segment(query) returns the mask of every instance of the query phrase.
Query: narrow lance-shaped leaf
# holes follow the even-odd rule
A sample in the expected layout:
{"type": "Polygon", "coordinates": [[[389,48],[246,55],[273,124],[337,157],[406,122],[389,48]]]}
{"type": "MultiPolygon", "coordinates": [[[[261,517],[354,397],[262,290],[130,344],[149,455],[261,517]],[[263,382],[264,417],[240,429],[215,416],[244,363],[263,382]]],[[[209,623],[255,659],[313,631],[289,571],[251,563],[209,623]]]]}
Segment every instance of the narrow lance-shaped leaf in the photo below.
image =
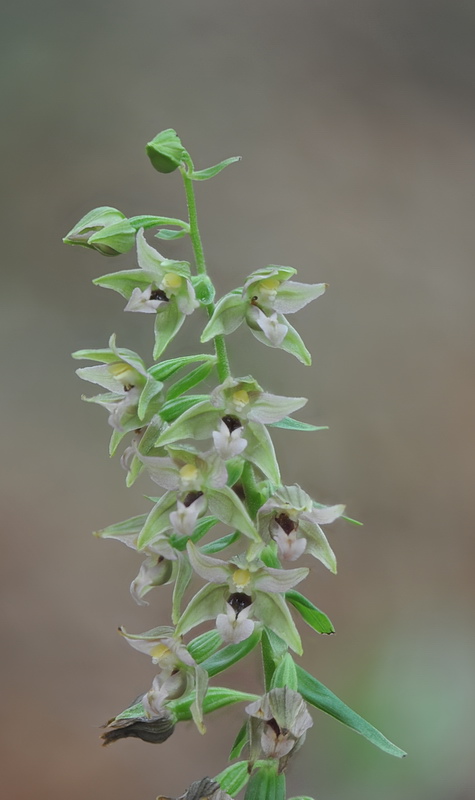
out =
{"type": "Polygon", "coordinates": [[[211,678],[212,677],[229,668],[243,658],[254,649],[259,642],[261,637],[261,630],[258,629],[253,632],[250,637],[237,644],[230,644],[217,652],[202,663],[203,668],[205,668],[211,678]]]}
{"type": "Polygon", "coordinates": [[[221,789],[232,797],[235,797],[244,787],[249,780],[248,761],[241,761],[229,766],[216,776],[215,781],[220,785],[221,789]]]}
{"type": "Polygon", "coordinates": [[[188,374],[176,382],[168,389],[166,397],[167,401],[175,399],[203,381],[210,373],[215,365],[215,363],[211,360],[202,364],[188,373],[188,374]]]}
{"type": "Polygon", "coordinates": [[[240,156],[236,157],[231,157],[224,160],[218,164],[208,168],[201,170],[192,172],[190,177],[194,180],[198,180],[200,181],[210,179],[216,175],[229,165],[233,163],[237,162],[241,160],[240,156]]]}
{"type": "Polygon", "coordinates": [[[237,530],[233,533],[229,534],[202,546],[201,548],[201,552],[210,555],[221,551],[235,542],[240,538],[240,534],[237,530]]]}
{"type": "Polygon", "coordinates": [[[171,423],[183,414],[183,413],[197,404],[207,399],[208,395],[186,395],[166,402],[160,409],[160,415],[164,421],[171,423]]]}
{"type": "MultiPolygon", "coordinates": [[[[252,702],[259,698],[257,695],[242,692],[222,687],[209,687],[203,703],[203,713],[207,714],[226,706],[240,702],[252,702]]],[[[190,694],[168,703],[167,707],[176,717],[179,722],[192,719],[191,707],[195,699],[195,691],[190,694]]]]}
{"type": "Polygon", "coordinates": [[[230,753],[229,760],[233,760],[234,758],[238,758],[241,754],[248,740],[248,733],[247,720],[242,726],[239,731],[236,737],[234,742],[230,753]]]}
{"type": "Polygon", "coordinates": [[[373,744],[388,754],[398,757],[404,757],[406,753],[387,739],[383,734],[339,699],[336,695],[302,668],[297,666],[297,673],[299,684],[299,692],[308,703],[332,716],[366,738],[373,744]]]}
{"type": "Polygon", "coordinates": [[[304,596],[295,590],[286,591],[286,600],[292,604],[300,614],[305,621],[316,631],[322,634],[332,634],[335,630],[329,618],[304,596]]]}
{"type": "Polygon", "coordinates": [[[284,417],[283,419],[277,422],[269,423],[269,427],[308,432],[324,430],[328,430],[329,426],[317,426],[294,419],[290,417],[284,417]]]}
{"type": "MultiPolygon", "coordinates": [[[[201,361],[210,361],[215,364],[217,357],[213,354],[196,354],[198,355],[182,356],[166,360],[154,365],[147,370],[155,379],[163,382],[171,377],[178,371],[194,363],[201,361]]],[[[77,351],[81,352],[85,351],[77,351]]]]}
{"type": "Polygon", "coordinates": [[[187,646],[188,651],[194,660],[199,664],[207,659],[221,647],[222,641],[220,634],[217,630],[212,630],[204,633],[189,642],[187,646]]]}

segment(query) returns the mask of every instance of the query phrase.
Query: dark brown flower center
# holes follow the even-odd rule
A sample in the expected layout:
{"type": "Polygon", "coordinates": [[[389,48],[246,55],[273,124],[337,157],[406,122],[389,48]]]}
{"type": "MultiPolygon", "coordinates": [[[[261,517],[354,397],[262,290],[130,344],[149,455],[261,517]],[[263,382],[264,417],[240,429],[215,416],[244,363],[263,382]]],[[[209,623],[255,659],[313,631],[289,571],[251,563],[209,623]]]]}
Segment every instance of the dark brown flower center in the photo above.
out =
{"type": "Polygon", "coordinates": [[[169,299],[166,294],[162,289],[156,288],[157,289],[153,289],[150,293],[150,299],[153,300],[158,300],[167,302],[170,300],[169,299]]]}
{"type": "Polygon", "coordinates": [[[251,605],[252,601],[250,597],[246,593],[237,592],[230,595],[227,602],[233,609],[237,618],[240,612],[251,605]]]}
{"type": "Polygon", "coordinates": [[[278,524],[284,531],[289,536],[293,531],[297,529],[298,523],[291,519],[285,512],[282,512],[276,516],[275,520],[278,524]]]}
{"type": "Polygon", "coordinates": [[[189,506],[203,495],[203,492],[199,491],[192,491],[188,493],[182,503],[186,506],[184,507],[189,507],[189,506]]]}
{"type": "Polygon", "coordinates": [[[242,427],[242,422],[236,416],[230,415],[225,415],[222,419],[228,429],[230,433],[239,428],[242,427]]]}

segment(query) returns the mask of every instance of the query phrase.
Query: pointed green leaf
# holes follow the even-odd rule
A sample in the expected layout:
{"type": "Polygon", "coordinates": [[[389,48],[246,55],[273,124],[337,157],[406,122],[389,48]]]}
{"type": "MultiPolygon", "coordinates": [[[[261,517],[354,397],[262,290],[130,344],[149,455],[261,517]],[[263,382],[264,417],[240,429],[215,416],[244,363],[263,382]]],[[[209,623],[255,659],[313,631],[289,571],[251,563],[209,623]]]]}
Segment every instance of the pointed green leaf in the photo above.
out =
{"type": "Polygon", "coordinates": [[[233,760],[234,758],[238,758],[241,754],[248,740],[248,732],[247,721],[242,726],[237,735],[234,742],[230,753],[229,760],[233,760]]]}
{"type": "Polygon", "coordinates": [[[214,779],[219,785],[222,791],[234,798],[244,787],[249,780],[248,761],[241,761],[229,766],[216,776],[214,779]]]}
{"type": "Polygon", "coordinates": [[[187,222],[179,219],[162,216],[143,215],[141,216],[135,216],[128,219],[129,224],[138,231],[141,228],[148,229],[156,226],[169,225],[180,227],[186,232],[188,232],[189,226],[187,222]]]}
{"type": "Polygon", "coordinates": [[[220,635],[216,629],[208,631],[190,641],[187,646],[188,651],[194,660],[199,664],[204,661],[217,651],[222,644],[222,640],[220,635]]]}
{"type": "Polygon", "coordinates": [[[147,514],[142,514],[114,524],[94,532],[94,536],[105,539],[110,538],[126,537],[138,534],[142,528],[147,518],[147,514]]]}
{"type": "Polygon", "coordinates": [[[206,733],[206,729],[203,723],[204,706],[204,702],[208,686],[208,674],[204,669],[199,666],[195,668],[195,682],[194,699],[190,706],[191,715],[200,733],[202,734],[206,733]]]}
{"type": "Polygon", "coordinates": [[[162,534],[171,528],[171,524],[169,520],[170,510],[175,506],[176,500],[176,492],[170,491],[164,494],[150,512],[148,516],[145,524],[140,533],[137,543],[137,549],[142,550],[151,545],[162,534]]]}
{"type": "MultiPolygon", "coordinates": [[[[163,361],[150,367],[148,371],[155,379],[163,382],[171,377],[178,371],[196,362],[201,361],[205,362],[210,361],[214,364],[216,361],[216,356],[213,354],[196,354],[198,355],[183,356],[163,361]]],[[[87,351],[77,351],[80,352],[89,352],[87,351]]]]}
{"type": "Polygon", "coordinates": [[[198,591],[190,601],[187,607],[183,613],[176,627],[176,635],[183,635],[196,626],[210,619],[216,619],[217,615],[225,610],[225,598],[229,593],[229,587],[218,584],[208,583],[198,591]]]}
{"type": "Polygon", "coordinates": [[[201,552],[210,555],[214,553],[219,552],[237,541],[240,537],[239,531],[235,532],[227,535],[220,538],[201,547],[201,552]]]}
{"type": "Polygon", "coordinates": [[[132,270],[123,270],[119,272],[111,273],[101,276],[93,280],[93,284],[116,291],[125,299],[129,299],[134,289],[139,287],[143,292],[152,282],[152,278],[139,268],[132,270]]]}
{"type": "Polygon", "coordinates": [[[190,176],[192,180],[198,180],[200,181],[209,179],[213,177],[223,170],[224,168],[233,163],[240,161],[242,157],[231,157],[222,161],[218,164],[214,166],[198,171],[193,171],[190,176]]]}
{"type": "Polygon", "coordinates": [[[271,688],[282,688],[287,687],[294,691],[298,691],[298,681],[295,662],[290,654],[286,653],[278,663],[272,677],[271,684],[271,688]]]}
{"type": "Polygon", "coordinates": [[[210,678],[229,668],[250,653],[260,641],[261,637],[261,630],[254,630],[250,637],[237,644],[232,644],[228,645],[211,656],[201,663],[208,673],[210,678]]]}
{"type": "Polygon", "coordinates": [[[265,426],[260,423],[252,422],[248,422],[245,429],[245,437],[248,442],[245,452],[246,459],[252,463],[262,471],[266,477],[270,479],[275,484],[279,485],[281,481],[280,476],[280,472],[272,440],[265,426]]]}
{"type": "Polygon", "coordinates": [[[398,757],[403,757],[407,754],[391,742],[378,730],[350,708],[331,691],[302,668],[297,666],[297,673],[299,684],[299,692],[308,703],[330,715],[366,738],[373,744],[389,754],[398,757]]]}
{"type": "Polygon", "coordinates": [[[164,385],[160,382],[156,381],[153,377],[149,375],[145,385],[140,395],[137,411],[139,419],[144,420],[147,414],[152,414],[157,412],[160,404],[160,400],[159,396],[164,385]]]}
{"type": "Polygon", "coordinates": [[[327,426],[317,426],[296,420],[290,417],[284,417],[283,419],[277,422],[269,423],[268,426],[270,427],[286,429],[298,431],[314,431],[327,430],[330,428],[327,426]]]}
{"type": "Polygon", "coordinates": [[[191,371],[185,376],[171,385],[167,392],[166,399],[168,401],[176,398],[188,391],[206,379],[214,367],[216,362],[210,360],[205,362],[191,371]]]}
{"type": "Polygon", "coordinates": [[[278,763],[274,760],[266,762],[258,762],[259,766],[252,774],[248,783],[245,795],[244,800],[285,800],[286,790],[286,782],[284,773],[278,774],[278,763]]]}
{"type": "Polygon", "coordinates": [[[167,402],[164,404],[160,410],[160,415],[164,421],[171,423],[183,414],[185,411],[208,399],[208,395],[186,395],[167,402]]]}
{"type": "Polygon", "coordinates": [[[185,555],[181,555],[178,559],[178,568],[173,592],[172,607],[172,621],[175,626],[178,623],[181,611],[181,603],[186,590],[187,589],[192,577],[193,571],[188,559],[185,555]]]}
{"type": "Polygon", "coordinates": [[[297,609],[304,620],[316,631],[322,634],[333,634],[335,630],[329,618],[310,601],[296,590],[291,590],[285,593],[286,600],[297,609]]]}
{"type": "MultiPolygon", "coordinates": [[[[209,687],[203,703],[203,713],[207,714],[226,706],[240,702],[252,702],[259,699],[257,695],[237,691],[222,687],[209,687]]],[[[167,707],[176,717],[179,722],[192,719],[191,707],[195,699],[195,691],[185,696],[167,703],[167,707]]]]}

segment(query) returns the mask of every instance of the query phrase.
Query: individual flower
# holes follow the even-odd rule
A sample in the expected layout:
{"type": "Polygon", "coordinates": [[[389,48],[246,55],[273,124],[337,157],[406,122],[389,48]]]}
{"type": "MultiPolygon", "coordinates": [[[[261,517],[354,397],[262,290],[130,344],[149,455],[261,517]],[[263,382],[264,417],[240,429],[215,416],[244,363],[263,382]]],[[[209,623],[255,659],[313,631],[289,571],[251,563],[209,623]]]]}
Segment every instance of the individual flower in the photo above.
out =
{"type": "Polygon", "coordinates": [[[223,460],[227,460],[245,452],[245,458],[259,468],[273,483],[280,483],[280,474],[272,442],[265,426],[277,422],[305,405],[308,399],[301,397],[287,397],[264,392],[257,382],[250,376],[239,378],[229,377],[212,391],[209,400],[204,400],[196,404],[182,414],[163,431],[157,441],[157,446],[164,446],[178,440],[189,438],[197,440],[213,437],[215,449],[223,460]]]}
{"type": "Polygon", "coordinates": [[[174,578],[174,565],[173,561],[177,558],[169,544],[168,547],[171,552],[171,558],[167,559],[162,555],[157,554],[149,555],[145,560],[141,566],[138,574],[131,584],[130,589],[131,594],[135,601],[140,605],[148,605],[147,601],[144,600],[145,595],[154,587],[167,584],[174,578]]]}
{"type": "Polygon", "coordinates": [[[169,457],[144,456],[138,453],[138,458],[143,462],[153,481],[169,491],[159,500],[154,511],[155,519],[148,532],[141,537],[140,544],[145,545],[154,540],[148,536],[156,537],[158,529],[161,534],[168,526],[172,526],[178,534],[190,530],[196,519],[206,508],[222,522],[237,529],[257,543],[261,541],[254,524],[240,499],[227,485],[227,471],[224,463],[215,452],[201,453],[190,447],[180,447],[168,446],[169,457]],[[163,520],[157,528],[158,517],[163,520]],[[168,515],[165,522],[166,511],[168,515]]]}
{"type": "Polygon", "coordinates": [[[104,726],[105,730],[101,737],[103,740],[103,747],[123,738],[135,737],[147,742],[154,743],[161,743],[167,740],[174,733],[175,722],[171,714],[165,708],[158,715],[150,716],[144,712],[133,717],[117,717],[112,719],[104,726]]]}
{"type": "Polygon", "coordinates": [[[250,716],[249,729],[249,735],[251,760],[255,761],[258,757],[279,759],[279,768],[283,769],[288,759],[304,742],[307,730],[313,725],[313,721],[300,694],[288,687],[273,689],[258,700],[246,707],[246,712],[250,716]]]}
{"type": "Polygon", "coordinates": [[[145,715],[152,718],[161,715],[165,709],[165,704],[170,700],[177,699],[189,691],[190,687],[190,676],[188,672],[177,669],[170,675],[162,673],[156,676],[153,681],[151,689],[142,697],[142,704],[144,709],[145,715]]]}
{"type": "Polygon", "coordinates": [[[242,290],[235,290],[226,295],[219,301],[211,318],[202,334],[201,341],[206,342],[218,335],[231,333],[245,321],[256,338],[267,346],[280,348],[295,355],[301,362],[307,365],[311,364],[311,357],[299,335],[290,324],[284,315],[296,312],[324,293],[327,284],[305,284],[289,280],[296,272],[294,268],[275,266],[271,266],[254,272],[247,278],[242,290]]]}
{"type": "MultiPolygon", "coordinates": [[[[222,790],[217,782],[207,777],[199,781],[192,783],[188,790],[176,800],[232,800],[231,796],[222,790]]],[[[161,795],[156,800],[175,800],[174,798],[166,797],[161,795]]]]}
{"type": "Polygon", "coordinates": [[[188,542],[187,549],[191,565],[196,573],[209,582],[190,600],[177,625],[176,633],[183,634],[206,620],[215,619],[218,631],[223,635],[225,640],[236,643],[243,640],[252,634],[256,621],[262,622],[287,641],[294,651],[301,653],[301,642],[283,595],[307,576],[309,569],[301,568],[286,570],[267,567],[257,558],[249,560],[244,556],[237,556],[226,562],[204,554],[192,542],[188,542]],[[249,619],[251,612],[254,619],[249,619]]]}
{"type": "Polygon", "coordinates": [[[86,214],[63,239],[64,244],[79,245],[96,250],[107,256],[112,256],[127,252],[134,248],[136,231],[127,219],[123,213],[112,207],[99,207],[86,214]]]}
{"type": "Polygon", "coordinates": [[[319,559],[331,572],[336,573],[336,558],[320,525],[331,523],[343,514],[345,506],[341,505],[322,507],[315,506],[311,498],[297,485],[280,487],[258,511],[258,529],[264,541],[274,540],[277,544],[279,555],[284,560],[294,561],[305,552],[319,559]]]}
{"type": "Polygon", "coordinates": [[[140,269],[122,271],[106,275],[94,280],[95,284],[118,291],[128,301],[125,310],[135,312],[156,313],[154,359],[158,358],[181,328],[186,316],[190,315],[199,305],[191,280],[190,265],[186,262],[170,260],[165,258],[147,243],[142,228],[137,232],[137,258],[140,269]]]}

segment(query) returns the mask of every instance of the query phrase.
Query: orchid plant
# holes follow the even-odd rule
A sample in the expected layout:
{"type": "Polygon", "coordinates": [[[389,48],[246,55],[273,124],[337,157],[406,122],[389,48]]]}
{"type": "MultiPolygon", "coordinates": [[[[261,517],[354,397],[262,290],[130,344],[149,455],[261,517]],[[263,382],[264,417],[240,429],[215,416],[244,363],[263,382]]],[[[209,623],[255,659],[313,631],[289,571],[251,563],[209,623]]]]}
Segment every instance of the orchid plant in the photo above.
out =
{"type": "Polygon", "coordinates": [[[109,273],[94,280],[94,284],[114,290],[126,300],[124,311],[153,315],[155,343],[150,367],[136,352],[117,346],[114,334],[107,348],[74,352],[74,358],[97,363],[77,370],[79,377],[106,390],[85,400],[104,406],[111,428],[110,455],[129,437],[121,458],[129,487],[144,470],[163,491],[147,512],[97,531],[99,538],[119,540],[145,558],[129,590],[137,603],[146,605],[156,587],[173,583],[170,624],[134,635],[119,629],[126,642],[157,664],[157,673],[149,690],[108,722],[102,735],[104,745],[129,736],[160,744],[170,737],[181,721],[193,719],[199,732],[205,733],[205,718],[218,708],[245,702],[243,723],[231,747],[230,764],[218,775],[196,780],[180,800],[229,800],[245,790],[245,800],[286,800],[286,770],[313,723],[308,704],[331,715],[392,756],[406,755],[295,661],[304,652],[294,616],[300,617],[318,634],[330,634],[334,629],[328,617],[294,587],[306,580],[308,567],[286,566],[308,553],[335,574],[336,558],[321,526],[340,518],[359,525],[344,514],[344,505],[323,506],[297,485],[284,485],[269,429],[276,427],[307,432],[321,430],[291,416],[306,404],[306,398],[279,396],[266,391],[251,375],[235,377],[229,364],[226,337],[244,323],[261,344],[283,350],[308,366],[312,359],[300,336],[286,318],[323,294],[327,285],[294,282],[295,268],[271,265],[245,276],[242,285],[215,302],[215,288],[207,271],[197,219],[194,183],[212,178],[239,158],[230,158],[210,168],[199,170],[172,129],[159,133],[146,147],[152,165],[159,173],[179,172],[183,180],[188,210],[188,220],[152,215],[129,217],[111,207],[99,207],[83,217],[64,239],[65,243],[89,248],[109,257],[136,252],[138,267],[109,273]],[[257,648],[261,647],[264,673],[261,697],[233,687],[210,685],[210,681],[257,648]],[[203,311],[208,316],[200,341],[214,343],[214,351],[162,359],[163,353],[191,314],[203,311]],[[146,240],[145,232],[156,228],[155,237],[165,242],[187,236],[191,241],[195,265],[165,257],[146,240]],[[193,575],[203,584],[193,596],[187,598],[193,575]],[[191,639],[190,632],[206,622],[209,629],[191,639]],[[207,379],[213,386],[196,393],[207,379]],[[232,554],[217,558],[225,550],[232,554]]]}

